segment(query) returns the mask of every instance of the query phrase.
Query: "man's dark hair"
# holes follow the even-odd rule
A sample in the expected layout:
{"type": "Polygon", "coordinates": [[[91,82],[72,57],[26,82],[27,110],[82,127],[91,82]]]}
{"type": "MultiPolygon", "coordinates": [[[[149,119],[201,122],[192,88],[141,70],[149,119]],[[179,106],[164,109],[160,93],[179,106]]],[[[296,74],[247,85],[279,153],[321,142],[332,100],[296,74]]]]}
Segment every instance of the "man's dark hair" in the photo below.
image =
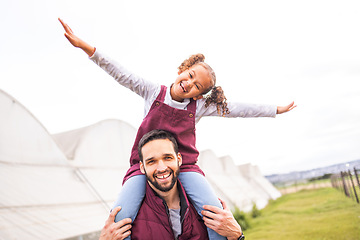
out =
{"type": "Polygon", "coordinates": [[[176,140],[171,133],[168,132],[164,130],[160,130],[156,129],[157,130],[153,130],[143,135],[143,136],[139,142],[138,147],[138,154],[141,162],[142,160],[143,162],[143,158],[141,150],[144,145],[151,141],[161,139],[166,139],[170,140],[173,144],[174,150],[177,155],[178,153],[178,145],[176,140]]]}

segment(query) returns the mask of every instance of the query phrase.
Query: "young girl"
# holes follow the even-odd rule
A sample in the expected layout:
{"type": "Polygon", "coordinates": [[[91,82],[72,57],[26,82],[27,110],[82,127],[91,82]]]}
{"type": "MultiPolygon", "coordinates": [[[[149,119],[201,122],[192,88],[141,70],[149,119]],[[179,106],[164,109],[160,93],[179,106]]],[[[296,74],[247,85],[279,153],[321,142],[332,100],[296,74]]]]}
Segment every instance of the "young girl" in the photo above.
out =
{"type": "MultiPolygon", "coordinates": [[[[274,117],[278,114],[292,110],[295,106],[293,102],[287,106],[281,107],[266,105],[253,105],[237,103],[227,103],[221,87],[216,86],[216,79],[215,74],[211,67],[204,62],[204,56],[200,54],[194,55],[180,64],[178,75],[174,82],[169,88],[152,83],[132,74],[102,54],[95,48],[74,35],[69,26],[59,19],[65,30],[65,36],[73,46],[80,48],[87,53],[91,60],[103,69],[122,85],[128,88],[145,99],[145,117],[138,131],[131,155],[130,162],[131,166],[124,177],[123,186],[114,207],[121,205],[122,209],[116,217],[116,222],[129,217],[134,220],[139,209],[145,193],[146,177],[141,174],[139,167],[139,157],[137,151],[138,142],[144,134],[154,129],[162,129],[171,132],[178,142],[180,152],[183,158],[179,178],[194,206],[201,216],[202,205],[212,205],[222,208],[220,202],[209,184],[205,179],[204,174],[196,163],[199,152],[195,146],[195,124],[204,116],[247,117],[274,117]]],[[[209,239],[226,239],[215,232],[208,228],[209,239]]]]}

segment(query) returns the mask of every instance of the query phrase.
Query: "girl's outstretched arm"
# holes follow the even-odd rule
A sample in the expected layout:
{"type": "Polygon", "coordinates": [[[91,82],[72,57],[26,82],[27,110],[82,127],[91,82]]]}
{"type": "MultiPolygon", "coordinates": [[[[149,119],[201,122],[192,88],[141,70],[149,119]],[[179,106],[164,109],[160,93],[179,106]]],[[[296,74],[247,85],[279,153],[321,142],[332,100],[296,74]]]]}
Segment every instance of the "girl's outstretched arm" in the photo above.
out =
{"type": "Polygon", "coordinates": [[[58,19],[62,25],[65,31],[64,35],[73,46],[81,49],[86,53],[87,53],[90,58],[94,53],[95,51],[95,47],[92,46],[87,43],[75,35],[69,26],[65,23],[59,18],[58,19]]]}
{"type": "Polygon", "coordinates": [[[296,107],[298,105],[294,105],[294,100],[293,102],[286,106],[278,106],[277,109],[277,114],[280,114],[290,111],[296,107]]]}

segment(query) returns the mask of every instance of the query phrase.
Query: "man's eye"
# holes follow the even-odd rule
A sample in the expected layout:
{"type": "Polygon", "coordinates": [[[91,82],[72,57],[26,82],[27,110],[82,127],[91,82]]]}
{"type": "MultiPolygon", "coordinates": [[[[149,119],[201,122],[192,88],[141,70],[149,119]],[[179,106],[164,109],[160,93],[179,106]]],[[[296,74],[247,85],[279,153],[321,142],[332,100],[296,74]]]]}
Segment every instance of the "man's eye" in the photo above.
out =
{"type": "Polygon", "coordinates": [[[195,85],[198,90],[200,89],[198,85],[197,84],[195,85]]]}

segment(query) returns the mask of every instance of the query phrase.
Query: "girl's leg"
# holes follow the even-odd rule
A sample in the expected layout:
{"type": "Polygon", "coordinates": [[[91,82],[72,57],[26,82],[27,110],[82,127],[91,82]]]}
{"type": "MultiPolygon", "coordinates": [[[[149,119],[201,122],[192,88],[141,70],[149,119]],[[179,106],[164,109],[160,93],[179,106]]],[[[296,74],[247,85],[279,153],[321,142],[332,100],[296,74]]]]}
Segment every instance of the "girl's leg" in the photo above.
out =
{"type": "Polygon", "coordinates": [[[146,179],[145,175],[137,175],[130,178],[124,183],[120,192],[113,206],[113,208],[120,206],[122,207],[116,216],[115,223],[125,218],[131,218],[133,222],[144,199],[146,188],[146,179]]]}
{"type": "MultiPolygon", "coordinates": [[[[203,205],[211,205],[216,206],[222,209],[222,206],[219,200],[211,186],[202,174],[195,172],[182,172],[179,174],[179,178],[186,192],[195,208],[200,216],[202,216],[201,212],[203,209],[203,205]]],[[[213,240],[214,239],[219,239],[224,240],[227,238],[220,235],[213,230],[209,228],[207,228],[209,239],[213,240]]]]}

